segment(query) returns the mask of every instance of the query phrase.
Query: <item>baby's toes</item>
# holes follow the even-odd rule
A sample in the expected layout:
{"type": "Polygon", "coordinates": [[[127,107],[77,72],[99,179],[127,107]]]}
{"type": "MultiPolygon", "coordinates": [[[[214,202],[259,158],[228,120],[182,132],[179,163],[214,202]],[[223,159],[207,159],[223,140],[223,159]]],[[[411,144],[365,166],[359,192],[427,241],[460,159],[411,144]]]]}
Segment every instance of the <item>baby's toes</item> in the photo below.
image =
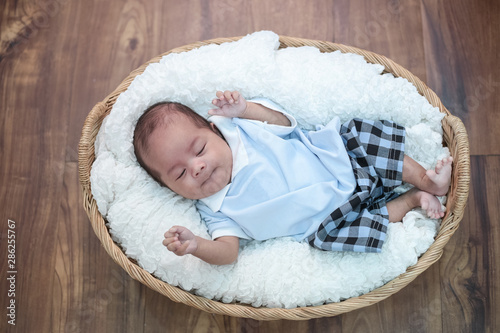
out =
{"type": "Polygon", "coordinates": [[[432,210],[428,212],[428,216],[433,219],[437,219],[439,217],[438,212],[434,211],[436,210],[432,210]]]}
{"type": "Polygon", "coordinates": [[[435,211],[434,215],[435,217],[433,218],[437,219],[442,218],[444,216],[445,208],[441,205],[439,205],[435,211]]]}
{"type": "Polygon", "coordinates": [[[440,161],[436,164],[435,169],[436,173],[438,173],[442,170],[443,166],[443,162],[441,161],[440,161]]]}

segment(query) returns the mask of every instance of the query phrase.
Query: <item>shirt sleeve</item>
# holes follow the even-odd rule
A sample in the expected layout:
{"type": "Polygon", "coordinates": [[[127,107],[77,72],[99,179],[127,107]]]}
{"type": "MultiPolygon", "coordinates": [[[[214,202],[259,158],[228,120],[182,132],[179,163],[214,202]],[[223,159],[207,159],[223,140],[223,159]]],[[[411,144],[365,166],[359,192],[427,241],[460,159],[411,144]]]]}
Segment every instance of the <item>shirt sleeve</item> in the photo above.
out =
{"type": "Polygon", "coordinates": [[[255,120],[245,120],[259,125],[260,126],[265,128],[272,133],[281,137],[285,136],[289,134],[294,131],[297,126],[297,122],[295,118],[284,110],[283,108],[276,103],[268,99],[264,98],[255,98],[247,101],[252,102],[261,105],[270,109],[281,113],[290,120],[290,126],[285,126],[273,124],[269,124],[261,121],[255,120]]]}
{"type": "Polygon", "coordinates": [[[201,216],[201,217],[207,228],[212,240],[225,236],[235,236],[241,239],[251,239],[241,228],[237,223],[227,216],[219,211],[214,212],[206,205],[200,201],[196,202],[196,207],[201,216]]]}

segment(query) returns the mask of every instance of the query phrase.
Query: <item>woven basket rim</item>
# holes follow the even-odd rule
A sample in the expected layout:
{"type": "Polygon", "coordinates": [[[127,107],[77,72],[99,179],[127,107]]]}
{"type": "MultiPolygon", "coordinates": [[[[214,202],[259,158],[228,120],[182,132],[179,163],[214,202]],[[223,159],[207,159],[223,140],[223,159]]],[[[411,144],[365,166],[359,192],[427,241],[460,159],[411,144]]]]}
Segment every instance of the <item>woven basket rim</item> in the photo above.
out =
{"type": "Polygon", "coordinates": [[[239,40],[241,37],[221,38],[198,42],[173,49],[155,57],[130,73],[111,94],[95,105],[85,120],[79,144],[79,177],[83,198],[83,205],[95,233],[110,256],[133,278],[176,302],[180,302],[211,313],[264,320],[286,319],[291,320],[303,320],[337,315],[374,304],[390,296],[407,285],[442,256],[443,248],[458,227],[459,223],[463,216],[469,190],[470,172],[469,149],[467,134],[463,123],[449,112],[434,92],[423,83],[420,79],[404,68],[386,57],[372,52],[353,47],[326,41],[284,36],[279,36],[280,48],[290,47],[311,46],[319,48],[321,52],[332,52],[338,50],[362,55],[368,62],[382,64],[386,71],[410,81],[427,100],[446,115],[442,122],[445,142],[454,158],[454,164],[451,189],[448,195],[447,211],[434,242],[418,260],[417,264],[410,267],[402,274],[380,287],[366,294],[339,302],[315,306],[286,309],[282,308],[252,307],[251,305],[235,303],[224,303],[198,296],[162,281],[147,272],[126,256],[120,246],[112,240],[104,219],[99,213],[90,189],[90,170],[95,159],[94,150],[94,141],[103,120],[110,111],[119,94],[126,90],[136,76],[142,73],[149,64],[157,62],[164,56],[170,53],[184,52],[210,44],[220,44],[239,40]]]}

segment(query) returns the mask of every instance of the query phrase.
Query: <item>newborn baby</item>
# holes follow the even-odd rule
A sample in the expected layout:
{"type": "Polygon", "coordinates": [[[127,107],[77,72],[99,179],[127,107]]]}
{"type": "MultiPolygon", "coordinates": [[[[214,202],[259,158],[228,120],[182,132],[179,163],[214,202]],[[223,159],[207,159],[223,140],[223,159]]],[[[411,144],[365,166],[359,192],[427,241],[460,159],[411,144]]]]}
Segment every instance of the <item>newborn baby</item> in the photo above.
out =
{"type": "Polygon", "coordinates": [[[217,108],[208,111],[212,116],[209,121],[182,104],[166,102],[152,106],[139,118],[134,135],[134,147],[139,164],[159,183],[186,198],[197,200],[196,206],[212,238],[208,240],[195,235],[185,227],[175,226],[165,233],[164,245],[177,255],[191,254],[211,264],[228,264],[237,260],[240,238],[262,240],[278,237],[290,236],[324,250],[379,252],[385,240],[388,223],[400,221],[407,212],[416,207],[422,207],[430,218],[440,218],[445,215],[437,196],[445,195],[451,183],[452,157],[439,161],[434,170],[426,170],[404,153],[405,129],[393,122],[355,119],[341,125],[338,118],[312,132],[298,129],[295,119],[270,100],[247,100],[237,91],[219,91],[212,102],[217,108]],[[413,189],[399,196],[392,191],[404,181],[413,185],[413,189]]]}

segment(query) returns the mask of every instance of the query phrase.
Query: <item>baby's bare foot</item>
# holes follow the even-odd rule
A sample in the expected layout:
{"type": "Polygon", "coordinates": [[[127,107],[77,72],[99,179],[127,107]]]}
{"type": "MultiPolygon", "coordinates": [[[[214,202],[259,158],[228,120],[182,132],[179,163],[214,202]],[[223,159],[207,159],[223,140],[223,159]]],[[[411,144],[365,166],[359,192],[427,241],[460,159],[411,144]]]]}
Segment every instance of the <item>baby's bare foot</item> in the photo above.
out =
{"type": "Polygon", "coordinates": [[[428,217],[434,219],[438,219],[444,217],[445,210],[438,199],[433,195],[429,193],[423,191],[419,191],[417,195],[419,199],[421,208],[426,211],[428,217]]]}
{"type": "Polygon", "coordinates": [[[434,170],[427,170],[426,174],[429,179],[433,184],[431,192],[435,195],[441,196],[445,195],[448,191],[451,181],[451,175],[453,158],[450,156],[438,162],[434,170]]]}

